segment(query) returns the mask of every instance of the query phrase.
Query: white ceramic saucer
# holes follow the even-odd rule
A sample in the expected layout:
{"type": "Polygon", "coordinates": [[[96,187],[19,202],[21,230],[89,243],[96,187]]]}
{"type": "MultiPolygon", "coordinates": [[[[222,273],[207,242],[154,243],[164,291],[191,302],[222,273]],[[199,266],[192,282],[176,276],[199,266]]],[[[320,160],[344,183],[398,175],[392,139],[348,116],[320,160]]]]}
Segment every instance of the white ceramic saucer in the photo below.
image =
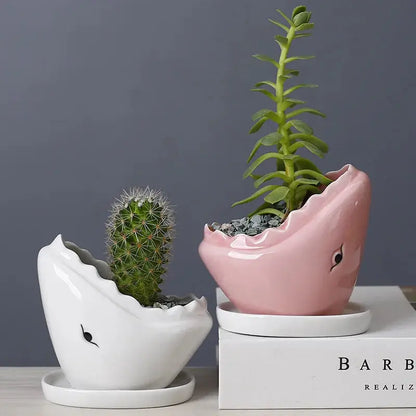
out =
{"type": "Polygon", "coordinates": [[[183,370],[170,385],[164,389],[142,390],[81,390],[71,388],[61,369],[46,374],[41,381],[42,389],[46,399],[54,403],[68,406],[92,408],[146,408],[167,406],[181,403],[191,398],[193,394],[195,385],[195,380],[194,376],[183,370]]]}
{"type": "Polygon", "coordinates": [[[342,314],[338,315],[310,316],[263,315],[242,313],[237,310],[231,302],[224,302],[217,306],[217,317],[220,327],[228,331],[242,334],[271,337],[330,337],[356,335],[367,331],[371,321],[371,314],[369,310],[360,304],[350,302],[342,314]]]}

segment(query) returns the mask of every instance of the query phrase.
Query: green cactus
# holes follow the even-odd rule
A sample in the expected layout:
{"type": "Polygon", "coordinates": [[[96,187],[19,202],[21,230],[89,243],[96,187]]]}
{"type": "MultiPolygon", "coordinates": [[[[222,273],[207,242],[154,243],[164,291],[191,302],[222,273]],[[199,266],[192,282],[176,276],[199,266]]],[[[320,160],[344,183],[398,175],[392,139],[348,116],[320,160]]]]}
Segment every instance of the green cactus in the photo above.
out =
{"type": "Polygon", "coordinates": [[[173,211],[163,193],[146,188],[147,189],[133,189],[129,192],[125,191],[113,205],[112,210],[107,226],[107,244],[110,258],[109,262],[118,288],[121,293],[132,296],[144,306],[151,306],[158,301],[160,290],[159,286],[163,281],[162,276],[165,272],[170,255],[171,245],[174,229],[174,218],[173,211]]]}

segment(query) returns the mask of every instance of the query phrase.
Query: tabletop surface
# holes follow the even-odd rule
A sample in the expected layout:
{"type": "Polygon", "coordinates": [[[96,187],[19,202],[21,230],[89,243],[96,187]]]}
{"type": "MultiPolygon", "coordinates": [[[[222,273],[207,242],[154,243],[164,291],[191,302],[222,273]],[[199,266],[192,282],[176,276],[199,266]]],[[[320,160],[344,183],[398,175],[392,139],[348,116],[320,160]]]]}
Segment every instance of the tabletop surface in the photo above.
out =
{"type": "Polygon", "coordinates": [[[47,373],[55,369],[51,367],[2,367],[0,371],[0,416],[94,416],[139,415],[167,415],[172,416],[239,415],[243,416],[256,415],[275,415],[296,416],[300,415],[313,416],[323,416],[327,415],[336,416],[350,415],[358,416],[375,415],[379,416],[386,415],[392,416],[397,415],[416,415],[416,409],[352,409],[324,410],[320,409],[312,410],[218,410],[217,401],[217,368],[188,368],[196,377],[196,389],[194,395],[188,402],[171,407],[148,409],[111,409],[107,410],[99,409],[85,409],[61,406],[47,402],[43,396],[40,383],[41,378],[47,373]]]}

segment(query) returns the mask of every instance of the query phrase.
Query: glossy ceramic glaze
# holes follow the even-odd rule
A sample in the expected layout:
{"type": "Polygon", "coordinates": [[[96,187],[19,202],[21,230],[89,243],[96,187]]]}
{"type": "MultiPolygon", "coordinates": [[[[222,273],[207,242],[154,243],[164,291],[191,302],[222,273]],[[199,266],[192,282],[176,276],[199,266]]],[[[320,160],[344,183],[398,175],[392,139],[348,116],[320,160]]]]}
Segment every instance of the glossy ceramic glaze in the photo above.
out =
{"type": "MultiPolygon", "coordinates": [[[[61,405],[78,407],[93,408],[128,409],[139,408],[146,408],[168,406],[181,403],[189,399],[193,394],[195,386],[195,377],[189,373],[182,371],[168,387],[162,389],[130,390],[88,390],[71,388],[62,371],[60,370],[55,370],[44,376],[41,383],[43,392],[47,400],[61,405]]],[[[114,416],[118,415],[115,411],[114,416]]]]}
{"type": "Polygon", "coordinates": [[[227,236],[220,231],[212,231],[205,225],[204,238],[199,248],[200,256],[211,274],[227,296],[241,312],[260,314],[307,315],[341,314],[348,301],[356,281],[362,256],[367,228],[371,195],[370,182],[368,176],[351,165],[347,165],[337,172],[330,172],[327,176],[334,180],[321,194],[313,195],[301,209],[291,212],[285,222],[278,228],[270,228],[253,237],[241,234],[233,237],[227,236]]]}
{"type": "Polygon", "coordinates": [[[50,245],[41,249],[38,258],[38,272],[43,306],[49,331],[58,360],[66,378],[74,389],[105,389],[109,390],[148,389],[164,388],[170,384],[183,368],[207,335],[212,325],[212,319],[207,311],[205,298],[195,299],[185,306],[176,306],[169,309],[151,308],[142,307],[134,298],[120,293],[111,278],[111,271],[106,263],[93,258],[88,251],[80,249],[72,243],[64,242],[60,234],[50,245]]]}
{"type": "Polygon", "coordinates": [[[242,334],[266,337],[304,338],[309,337],[335,337],[355,335],[363,333],[367,331],[370,325],[371,319],[371,313],[365,305],[349,302],[341,315],[311,315],[305,316],[293,315],[249,314],[239,312],[231,302],[224,302],[217,306],[216,310],[219,326],[226,331],[242,334]]]}

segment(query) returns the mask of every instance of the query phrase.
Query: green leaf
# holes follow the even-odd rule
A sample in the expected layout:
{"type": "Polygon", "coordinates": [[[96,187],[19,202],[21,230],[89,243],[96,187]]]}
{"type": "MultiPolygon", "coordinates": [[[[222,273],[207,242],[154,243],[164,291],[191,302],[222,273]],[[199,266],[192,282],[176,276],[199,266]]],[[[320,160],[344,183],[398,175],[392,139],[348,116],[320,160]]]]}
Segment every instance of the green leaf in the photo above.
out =
{"type": "Polygon", "coordinates": [[[289,75],[280,75],[278,78],[279,81],[283,81],[283,82],[291,78],[293,78],[289,75]]]}
{"type": "Polygon", "coordinates": [[[319,188],[316,187],[312,185],[301,185],[299,186],[298,186],[295,192],[296,206],[297,204],[298,208],[303,204],[305,198],[308,193],[308,192],[314,194],[314,193],[318,193],[320,192],[319,188]]]}
{"type": "Polygon", "coordinates": [[[276,9],[277,12],[288,22],[291,27],[293,24],[292,20],[283,13],[280,9],[276,9]]]}
{"type": "Polygon", "coordinates": [[[308,37],[312,35],[311,33],[302,33],[294,35],[294,39],[302,38],[304,37],[308,37]]]}
{"type": "Polygon", "coordinates": [[[286,175],[284,171],[277,171],[275,172],[271,172],[262,176],[254,182],[254,187],[257,188],[265,182],[275,178],[279,178],[283,180],[285,182],[290,182],[290,178],[286,175]]]}
{"type": "Polygon", "coordinates": [[[296,26],[296,31],[309,30],[314,28],[314,23],[306,23],[302,24],[297,27],[296,26]]]}
{"type": "Polygon", "coordinates": [[[263,203],[253,211],[247,215],[249,216],[247,217],[252,217],[254,215],[260,210],[266,208],[270,208],[271,206],[271,205],[267,203],[263,203]]]}
{"type": "Polygon", "coordinates": [[[283,101],[284,102],[288,102],[292,104],[292,106],[295,105],[300,104],[304,104],[305,102],[305,101],[297,99],[289,98],[288,98],[283,101]]]}
{"type": "Polygon", "coordinates": [[[321,193],[321,190],[317,186],[305,184],[302,184],[297,187],[295,192],[296,198],[297,199],[300,197],[299,192],[302,196],[302,202],[308,192],[314,194],[321,193]]]}
{"type": "Polygon", "coordinates": [[[262,188],[251,195],[249,197],[242,200],[238,201],[233,204],[232,203],[232,207],[242,204],[247,203],[252,201],[261,195],[271,190],[275,189],[277,185],[269,185],[262,188]]]}
{"type": "Polygon", "coordinates": [[[281,218],[283,218],[285,214],[281,211],[274,208],[265,208],[263,209],[259,209],[254,212],[253,215],[257,214],[260,215],[269,214],[277,216],[281,218]]]}
{"type": "Polygon", "coordinates": [[[299,178],[291,183],[291,186],[290,184],[291,189],[295,189],[297,186],[302,185],[315,185],[313,186],[319,185],[320,182],[318,180],[306,178],[299,178]]]}
{"type": "MultiPolygon", "coordinates": [[[[247,160],[247,163],[249,163],[255,155],[260,147],[261,147],[262,143],[262,139],[259,139],[255,144],[247,160]]],[[[263,177],[260,175],[256,175],[260,178],[263,177]]],[[[250,176],[252,176],[251,174],[250,176]]]]}
{"type": "Polygon", "coordinates": [[[269,203],[274,204],[283,200],[287,195],[289,191],[289,188],[285,186],[278,186],[265,197],[264,200],[269,203]]]}
{"type": "Polygon", "coordinates": [[[299,170],[295,172],[294,176],[296,177],[300,176],[305,175],[311,176],[316,179],[321,183],[324,185],[327,185],[331,183],[333,181],[322,174],[317,172],[313,170],[305,169],[302,170],[299,170]]]}
{"type": "Polygon", "coordinates": [[[264,62],[268,62],[272,64],[277,68],[279,68],[279,65],[277,61],[270,57],[266,55],[256,54],[251,56],[255,57],[254,58],[264,62]]]}
{"type": "Polygon", "coordinates": [[[258,150],[262,145],[266,146],[277,145],[281,137],[280,133],[276,132],[273,132],[259,139],[256,143],[252,151],[249,156],[247,163],[249,163],[252,159],[258,150]]]}
{"type": "Polygon", "coordinates": [[[295,99],[287,98],[289,99],[285,99],[280,105],[279,110],[285,111],[287,108],[291,108],[295,106],[296,105],[305,104],[305,101],[295,99]]]}
{"type": "Polygon", "coordinates": [[[321,193],[321,191],[318,187],[313,185],[309,185],[305,184],[306,185],[300,185],[298,188],[306,189],[308,192],[315,193],[321,193]]]}
{"type": "Polygon", "coordinates": [[[263,145],[266,146],[277,145],[282,137],[280,133],[276,131],[268,134],[261,139],[263,145]]]}
{"type": "Polygon", "coordinates": [[[294,57],[290,57],[285,60],[285,63],[289,63],[298,60],[309,60],[315,58],[315,56],[292,56],[294,57]]]}
{"type": "Polygon", "coordinates": [[[315,136],[309,134],[299,133],[294,133],[289,135],[290,140],[300,140],[307,141],[312,144],[319,148],[322,152],[327,153],[329,149],[328,150],[328,145],[322,140],[315,136]]]}
{"type": "Polygon", "coordinates": [[[321,158],[324,156],[324,152],[323,152],[317,147],[313,144],[310,143],[306,141],[299,141],[294,144],[290,146],[288,150],[292,153],[296,151],[298,149],[302,147],[303,147],[307,148],[310,152],[316,155],[321,158]]]}
{"type": "Polygon", "coordinates": [[[259,87],[265,85],[269,86],[275,90],[276,90],[277,87],[276,84],[270,81],[262,81],[257,83],[256,82],[255,87],[259,87]]]}
{"type": "Polygon", "coordinates": [[[306,11],[306,6],[301,5],[296,7],[295,7],[292,13],[292,19],[298,14],[302,12],[306,11]]]}
{"type": "Polygon", "coordinates": [[[308,23],[311,17],[311,12],[304,11],[295,15],[293,19],[293,23],[295,26],[296,27],[300,26],[301,24],[308,23]]]}
{"type": "Polygon", "coordinates": [[[265,96],[269,98],[276,103],[278,103],[279,102],[277,97],[269,91],[268,91],[263,88],[252,88],[251,91],[256,92],[260,92],[265,95],[265,96]]]}
{"type": "Polygon", "coordinates": [[[288,44],[288,40],[287,38],[280,35],[276,35],[275,38],[275,40],[279,45],[282,49],[284,49],[286,48],[288,44]]]}
{"type": "Polygon", "coordinates": [[[286,26],[279,22],[272,19],[268,19],[269,21],[270,22],[274,24],[275,25],[276,25],[281,28],[286,32],[289,32],[290,28],[286,26]]]}
{"type": "Polygon", "coordinates": [[[311,135],[313,134],[313,130],[312,129],[309,125],[304,122],[300,120],[291,120],[287,122],[286,122],[284,126],[286,127],[290,127],[292,126],[297,130],[302,133],[309,134],[307,135],[311,135]]]}
{"type": "Polygon", "coordinates": [[[276,152],[271,152],[265,154],[261,156],[252,163],[243,174],[243,178],[247,178],[250,174],[254,172],[254,171],[260,164],[266,160],[274,158],[275,159],[279,159],[283,160],[284,156],[284,155],[281,154],[276,152]]]}
{"type": "Polygon", "coordinates": [[[286,96],[298,89],[301,88],[316,88],[319,86],[316,84],[298,84],[284,91],[283,95],[286,96]]]}
{"type": "Polygon", "coordinates": [[[289,75],[298,76],[300,72],[301,71],[295,70],[287,69],[284,71],[284,75],[289,75]]]}
{"type": "Polygon", "coordinates": [[[262,175],[252,174],[249,176],[254,179],[255,180],[256,180],[262,177],[262,175]]]}
{"type": "MultiPolygon", "coordinates": [[[[276,159],[276,170],[279,171],[283,171],[285,170],[285,166],[284,161],[280,159],[276,159]]],[[[278,151],[280,150],[280,146],[278,146],[278,151]]]]}
{"type": "Polygon", "coordinates": [[[300,157],[295,161],[296,170],[311,170],[322,174],[322,173],[317,167],[314,163],[307,159],[302,157],[300,157]]]}
{"type": "Polygon", "coordinates": [[[326,116],[325,114],[315,109],[306,107],[304,108],[302,108],[289,113],[286,115],[286,119],[291,118],[303,113],[308,113],[319,116],[325,118],[326,116]]]}
{"type": "Polygon", "coordinates": [[[286,155],[282,155],[281,160],[289,160],[294,161],[298,158],[300,157],[300,156],[293,154],[288,154],[286,155]]]}
{"type": "Polygon", "coordinates": [[[280,121],[280,117],[277,114],[277,113],[271,110],[266,111],[263,113],[263,117],[267,119],[269,119],[277,123],[281,122],[280,121]]]}
{"type": "Polygon", "coordinates": [[[255,121],[261,118],[266,116],[269,112],[272,112],[272,110],[268,109],[261,109],[252,115],[252,121],[255,121]]]}
{"type": "Polygon", "coordinates": [[[263,117],[260,119],[250,128],[249,133],[250,134],[252,134],[258,131],[268,119],[265,117],[263,117]]]}

